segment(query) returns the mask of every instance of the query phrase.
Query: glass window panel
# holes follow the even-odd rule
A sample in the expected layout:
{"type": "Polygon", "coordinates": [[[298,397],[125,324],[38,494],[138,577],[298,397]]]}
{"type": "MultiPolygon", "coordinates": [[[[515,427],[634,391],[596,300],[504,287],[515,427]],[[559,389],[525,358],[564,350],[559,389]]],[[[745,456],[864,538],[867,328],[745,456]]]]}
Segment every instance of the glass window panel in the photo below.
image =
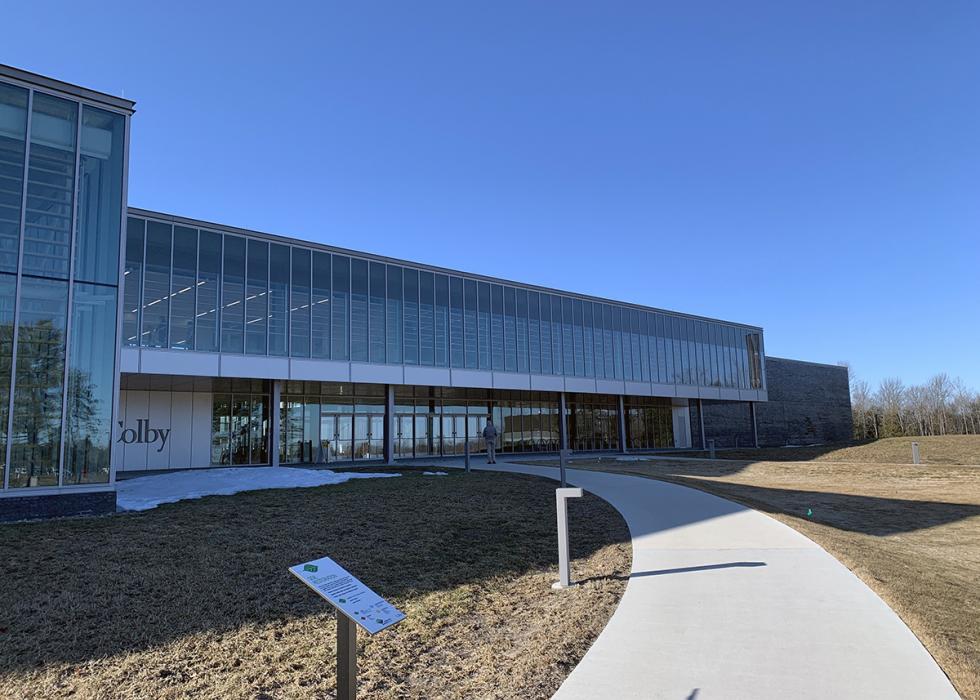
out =
{"type": "Polygon", "coordinates": [[[196,310],[197,244],[197,230],[181,226],[175,226],[173,236],[173,269],[171,283],[170,306],[170,347],[175,349],[190,350],[194,349],[194,326],[196,310]]]}
{"type": "Polygon", "coordinates": [[[369,268],[369,362],[384,363],[386,350],[385,335],[385,322],[386,271],[384,263],[371,262],[369,268]]]}
{"type": "Polygon", "coordinates": [[[126,258],[124,273],[123,330],[123,344],[129,346],[138,346],[140,341],[140,297],[142,284],[145,220],[129,217],[127,223],[126,258]]]}
{"type": "Polygon", "coordinates": [[[450,365],[455,368],[462,368],[464,364],[464,332],[463,279],[456,277],[451,277],[449,281],[450,287],[450,365]]]}
{"type": "Polygon", "coordinates": [[[226,465],[231,463],[230,445],[231,427],[231,395],[217,394],[213,395],[212,418],[211,465],[226,465]]]}
{"type": "Polygon", "coordinates": [[[649,370],[650,366],[649,359],[648,327],[647,328],[648,316],[646,313],[638,311],[636,317],[638,325],[637,327],[640,339],[640,379],[643,381],[650,381],[650,375],[649,370]]]}
{"type": "Polygon", "coordinates": [[[546,374],[551,374],[553,367],[552,359],[551,322],[551,310],[550,297],[545,294],[539,294],[540,318],[540,334],[541,356],[541,371],[546,374]]]}
{"type": "Polygon", "coordinates": [[[419,275],[416,269],[404,268],[404,311],[405,315],[404,324],[404,361],[408,364],[419,364],[419,275]]]}
{"type": "Polygon", "coordinates": [[[172,225],[148,220],[146,236],[146,256],[142,314],[142,346],[164,348],[168,347],[168,332],[172,231],[172,225]]]}
{"type": "Polygon", "coordinates": [[[311,250],[293,247],[292,252],[290,311],[290,355],[297,357],[310,357],[310,307],[311,285],[311,250]]]}
{"type": "Polygon", "coordinates": [[[12,85],[0,84],[0,271],[16,272],[18,264],[21,213],[23,192],[23,174],[25,153],[28,91],[12,85]]]}
{"type": "Polygon", "coordinates": [[[571,300],[572,308],[572,326],[574,349],[574,364],[576,376],[585,376],[584,328],[583,306],[581,300],[571,300]]]}
{"type": "Polygon", "coordinates": [[[368,319],[367,306],[368,284],[368,261],[352,258],[351,263],[351,360],[364,362],[368,361],[368,319]]]}
{"type": "Polygon", "coordinates": [[[633,349],[631,331],[631,309],[621,309],[621,330],[623,342],[624,378],[627,380],[633,380],[634,376],[633,349]]]}
{"type": "Polygon", "coordinates": [[[560,298],[557,296],[550,296],[551,318],[552,356],[554,374],[563,374],[562,353],[562,315],[560,298]]]}
{"type": "Polygon", "coordinates": [[[283,356],[288,354],[290,271],[291,266],[290,247],[283,245],[269,244],[269,271],[267,324],[268,328],[268,355],[283,356]]]}
{"type": "Polygon", "coordinates": [[[32,109],[31,130],[22,266],[24,274],[67,279],[69,271],[69,254],[75,179],[75,150],[77,126],[77,103],[35,92],[32,109]]]}
{"type": "Polygon", "coordinates": [[[61,429],[65,352],[65,337],[68,289],[67,282],[41,279],[23,278],[21,284],[18,331],[11,461],[9,487],[53,486],[58,484],[58,467],[61,442],[61,429]]]}
{"type": "Polygon", "coordinates": [[[441,367],[449,367],[449,349],[448,345],[449,319],[449,285],[447,276],[437,274],[434,279],[435,291],[435,365],[441,367]]]}
{"type": "Polygon", "coordinates": [[[403,321],[403,310],[402,306],[403,290],[403,271],[401,267],[391,265],[387,266],[387,313],[386,317],[387,325],[387,334],[386,338],[387,348],[386,362],[391,363],[401,363],[403,343],[402,335],[403,321]]]}
{"type": "Polygon", "coordinates": [[[641,346],[639,329],[640,315],[638,311],[634,310],[624,310],[624,320],[628,313],[630,321],[630,338],[632,366],[632,380],[640,380],[642,376],[641,367],[642,363],[641,346]]]}
{"type": "Polygon", "coordinates": [[[669,344],[666,338],[667,330],[665,326],[665,317],[661,314],[655,314],[657,340],[658,370],[658,380],[662,383],[668,383],[672,381],[672,355],[669,344]]]}
{"type": "Polygon", "coordinates": [[[244,349],[244,293],[245,271],[245,238],[225,235],[224,240],[222,283],[221,352],[242,353],[244,349]]]}
{"type": "Polygon", "coordinates": [[[125,120],[123,116],[85,105],[82,109],[82,119],[79,172],[79,195],[74,277],[79,280],[116,285],[118,278],[119,232],[121,219],[125,134],[125,120]]]}
{"type": "Polygon", "coordinates": [[[344,256],[332,255],[332,282],[331,286],[332,300],[332,309],[331,313],[332,323],[331,329],[332,359],[337,360],[349,360],[349,347],[348,328],[350,284],[350,259],[344,256]]]}
{"type": "Polygon", "coordinates": [[[267,351],[268,319],[269,314],[268,305],[269,301],[268,286],[269,260],[269,243],[249,238],[247,245],[245,314],[245,354],[265,355],[267,351]]]}
{"type": "Polygon", "coordinates": [[[623,328],[622,313],[622,309],[619,307],[612,307],[613,345],[614,369],[614,375],[616,379],[624,379],[624,374],[623,328]]]}
{"type": "Polygon", "coordinates": [[[519,288],[516,292],[516,338],[517,360],[517,371],[522,372],[528,372],[528,303],[527,299],[528,295],[527,291],[519,288]]]}
{"type": "Polygon", "coordinates": [[[582,316],[584,360],[585,370],[585,376],[590,377],[595,377],[594,343],[593,330],[593,315],[591,302],[581,302],[582,306],[582,316]]]}
{"type": "Polygon", "coordinates": [[[9,411],[10,382],[13,351],[13,335],[16,275],[0,273],[0,485],[4,477],[7,443],[7,430],[9,411]]]}
{"type": "Polygon", "coordinates": [[[603,353],[605,369],[604,374],[606,379],[612,379],[616,378],[615,358],[613,334],[613,319],[612,308],[608,305],[603,305],[603,353]]]}
{"type": "MultiPolygon", "coordinates": [[[[195,339],[196,349],[200,351],[218,351],[219,288],[221,267],[222,238],[219,234],[201,230],[199,237],[199,250],[197,284],[197,305],[195,339]]],[[[144,291],[144,302],[146,296],[144,291]]]]}
{"type": "Polygon", "coordinates": [[[311,353],[314,358],[330,358],[330,296],[331,262],[330,254],[318,251],[313,251],[313,279],[311,317],[312,335],[311,339],[312,345],[311,353]]]}
{"type": "Polygon", "coordinates": [[[515,289],[510,287],[503,287],[504,307],[504,370],[513,372],[517,370],[516,343],[516,296],[515,289]]]}
{"type": "Polygon", "coordinates": [[[562,309],[562,323],[561,327],[562,333],[563,361],[564,372],[569,375],[576,374],[575,368],[573,323],[572,300],[567,298],[559,298],[562,309]]]}
{"type": "Polygon", "coordinates": [[[65,430],[66,442],[63,484],[108,483],[110,471],[111,421],[112,417],[116,327],[116,306],[117,292],[115,288],[95,284],[75,283],[72,304],[72,333],[69,360],[67,409],[65,430]]]}
{"type": "Polygon", "coordinates": [[[605,364],[603,320],[603,305],[596,303],[593,306],[593,332],[595,364],[595,376],[598,378],[605,378],[605,364]]]}
{"type": "Polygon", "coordinates": [[[477,284],[474,280],[464,280],[464,349],[465,367],[470,369],[477,368],[478,363],[477,284]]]}
{"type": "Polygon", "coordinates": [[[429,272],[419,271],[419,325],[420,365],[432,365],[434,361],[434,289],[433,274],[429,272]]]}
{"type": "Polygon", "coordinates": [[[479,369],[491,369],[491,362],[490,330],[491,324],[490,315],[491,309],[490,294],[490,283],[480,282],[478,284],[479,308],[478,312],[479,330],[479,369]]]}
{"type": "Polygon", "coordinates": [[[503,303],[503,291],[501,285],[491,285],[491,364],[492,370],[504,370],[503,303]]]}

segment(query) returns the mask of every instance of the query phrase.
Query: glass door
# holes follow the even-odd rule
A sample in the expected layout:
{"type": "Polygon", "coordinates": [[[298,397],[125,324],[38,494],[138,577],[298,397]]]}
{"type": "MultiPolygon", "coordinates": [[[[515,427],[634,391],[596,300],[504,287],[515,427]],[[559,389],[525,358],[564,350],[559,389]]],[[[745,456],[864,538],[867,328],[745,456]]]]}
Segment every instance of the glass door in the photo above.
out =
{"type": "Polygon", "coordinates": [[[372,415],[369,417],[368,428],[369,454],[364,458],[379,459],[384,459],[384,415],[372,415]]]}
{"type": "Polygon", "coordinates": [[[349,415],[336,415],[332,417],[335,422],[334,437],[329,449],[331,461],[348,461],[352,459],[353,417],[349,415]]]}
{"type": "Polygon", "coordinates": [[[398,415],[396,419],[395,453],[398,457],[409,458],[413,456],[413,416],[409,415],[398,415]]]}

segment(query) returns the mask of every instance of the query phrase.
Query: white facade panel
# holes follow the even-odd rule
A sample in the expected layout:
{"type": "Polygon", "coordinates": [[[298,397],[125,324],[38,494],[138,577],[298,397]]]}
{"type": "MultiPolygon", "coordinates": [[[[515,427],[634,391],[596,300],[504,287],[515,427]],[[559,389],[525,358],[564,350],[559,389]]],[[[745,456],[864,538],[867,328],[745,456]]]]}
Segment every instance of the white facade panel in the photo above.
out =
{"type": "Polygon", "coordinates": [[[672,384],[656,384],[651,384],[651,395],[661,397],[672,397],[676,396],[676,387],[672,384]]]}
{"type": "Polygon", "coordinates": [[[140,353],[139,372],[147,374],[163,374],[205,376],[218,376],[219,362],[219,355],[212,353],[144,348],[138,351],[140,353]]]}
{"type": "Polygon", "coordinates": [[[213,376],[264,379],[289,379],[289,358],[220,354],[220,375],[211,375],[213,376]]]}
{"type": "Polygon", "coordinates": [[[140,362],[140,352],[138,348],[125,347],[121,349],[120,360],[120,371],[124,373],[138,373],[140,362]]]}
{"type": "Polygon", "coordinates": [[[410,385],[447,386],[455,386],[453,382],[456,370],[451,370],[447,368],[423,367],[405,365],[404,368],[404,383],[410,385]]]}
{"type": "Polygon", "coordinates": [[[351,370],[349,362],[343,362],[327,360],[291,359],[290,364],[290,379],[299,380],[337,382],[351,382],[351,370]]]}
{"type": "MultiPolygon", "coordinates": [[[[389,365],[358,363],[350,363],[350,373],[351,381],[363,383],[396,384],[401,384],[404,379],[403,370],[401,365],[389,365]]],[[[448,382],[448,370],[446,373],[448,382]]]]}
{"type": "Polygon", "coordinates": [[[530,380],[529,375],[523,374],[503,372],[493,372],[493,382],[494,388],[520,390],[526,390],[530,389],[530,380]]]}
{"type": "Polygon", "coordinates": [[[672,409],[674,444],[675,448],[691,448],[691,437],[690,414],[689,408],[686,406],[674,406],[672,409]]]}
{"type": "Polygon", "coordinates": [[[596,379],[596,390],[598,393],[609,394],[625,394],[625,382],[620,380],[614,380],[596,379]]]}
{"type": "Polygon", "coordinates": [[[720,399],[720,389],[717,387],[699,387],[699,398],[704,399],[720,399]]]}
{"type": "Polygon", "coordinates": [[[192,396],[192,426],[189,435],[189,441],[191,446],[189,463],[190,467],[206,467],[210,465],[211,430],[212,404],[213,398],[211,393],[196,392],[192,396]]]}
{"type": "MultiPolygon", "coordinates": [[[[493,388],[493,376],[491,371],[475,370],[451,369],[451,382],[453,387],[486,388],[493,388]]],[[[409,375],[406,367],[406,380],[409,375]]]]}
{"type": "Polygon", "coordinates": [[[136,441],[138,424],[136,421],[147,417],[149,412],[148,404],[150,391],[123,391],[120,398],[120,409],[122,426],[117,425],[114,434],[114,440],[122,440],[123,444],[122,456],[123,464],[119,468],[127,470],[146,470],[146,443],[136,441]]]}
{"type": "Polygon", "coordinates": [[[639,382],[627,381],[625,384],[625,391],[626,395],[637,396],[652,396],[651,384],[644,382],[639,382]]]}
{"type": "Polygon", "coordinates": [[[147,469],[165,469],[170,467],[170,452],[172,432],[171,412],[173,394],[169,392],[149,391],[149,408],[147,421],[142,424],[143,428],[139,437],[147,443],[146,464],[147,469]]]}
{"type": "Polygon", "coordinates": [[[564,390],[568,392],[589,393],[596,393],[596,379],[577,377],[566,377],[564,380],[564,390]]]}
{"type": "Polygon", "coordinates": [[[736,389],[724,388],[720,388],[719,392],[721,400],[739,401],[739,391],[736,389]]]}
{"type": "Polygon", "coordinates": [[[676,396],[684,398],[699,398],[699,392],[698,387],[686,385],[676,385],[676,396]]]}
{"type": "Polygon", "coordinates": [[[533,374],[530,376],[531,390],[543,391],[561,392],[565,390],[565,381],[563,377],[550,375],[537,375],[533,374]]]}
{"type": "Polygon", "coordinates": [[[189,467],[191,463],[192,441],[188,438],[192,435],[193,415],[193,400],[194,394],[190,392],[172,392],[171,420],[170,425],[171,430],[168,441],[169,454],[168,467],[173,468],[181,465],[189,467]]]}

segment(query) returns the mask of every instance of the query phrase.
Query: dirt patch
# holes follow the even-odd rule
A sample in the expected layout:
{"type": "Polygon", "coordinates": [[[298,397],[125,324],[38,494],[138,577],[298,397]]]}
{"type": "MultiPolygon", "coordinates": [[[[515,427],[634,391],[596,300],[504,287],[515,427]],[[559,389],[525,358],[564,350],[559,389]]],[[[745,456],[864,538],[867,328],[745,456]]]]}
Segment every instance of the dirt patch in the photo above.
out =
{"type": "Polygon", "coordinates": [[[757,462],[722,460],[657,460],[630,462],[603,459],[573,461],[572,467],[639,475],[705,490],[770,514],[816,541],[851,569],[898,613],[942,666],[964,698],[980,699],[980,560],[980,468],[964,466],[813,462],[757,462]]]}
{"type": "Polygon", "coordinates": [[[332,697],[335,690],[335,620],[327,605],[287,572],[287,566],[328,554],[407,612],[408,620],[372,638],[359,634],[360,692],[366,697],[549,697],[584,654],[618,604],[631,564],[628,528],[616,510],[593,495],[569,505],[577,526],[572,534],[573,571],[590,582],[569,591],[553,592],[549,584],[557,578],[553,482],[520,475],[452,473],[444,477],[412,475],[318,488],[260,491],[166,505],[152,511],[101,518],[17,524],[2,526],[0,599],[0,697],[167,698],[229,698],[332,697]]]}

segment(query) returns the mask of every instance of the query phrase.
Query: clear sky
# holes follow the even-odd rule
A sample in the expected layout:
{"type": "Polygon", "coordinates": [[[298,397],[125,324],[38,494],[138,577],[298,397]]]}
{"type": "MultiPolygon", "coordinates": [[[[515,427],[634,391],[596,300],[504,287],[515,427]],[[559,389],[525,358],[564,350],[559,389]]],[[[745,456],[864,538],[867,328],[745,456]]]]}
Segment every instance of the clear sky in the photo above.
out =
{"type": "Polygon", "coordinates": [[[135,100],[128,202],[138,206],[454,268],[763,326],[770,355],[826,362],[848,360],[859,377],[874,383],[890,375],[915,383],[943,370],[980,390],[980,5],[971,0],[941,2],[486,2],[33,2],[7,4],[0,61],[135,100]]]}

